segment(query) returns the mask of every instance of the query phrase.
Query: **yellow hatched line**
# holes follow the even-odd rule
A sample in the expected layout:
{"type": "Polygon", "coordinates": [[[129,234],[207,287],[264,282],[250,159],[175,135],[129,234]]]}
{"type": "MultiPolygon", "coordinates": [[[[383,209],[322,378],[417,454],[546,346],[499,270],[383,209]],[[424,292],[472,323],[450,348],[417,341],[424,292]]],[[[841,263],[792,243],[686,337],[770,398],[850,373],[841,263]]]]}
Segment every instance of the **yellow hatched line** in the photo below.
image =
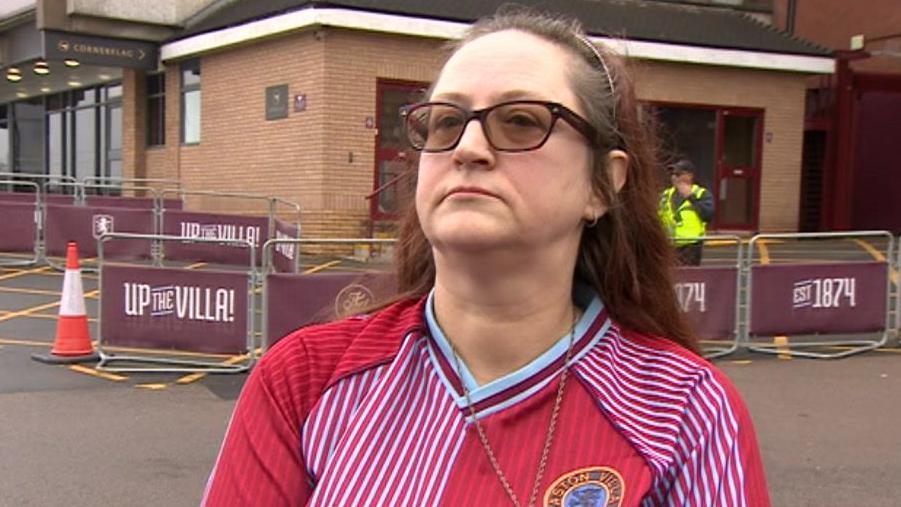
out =
{"type": "Polygon", "coordinates": [[[300,274],[310,274],[325,270],[335,266],[343,262],[340,260],[333,260],[313,267],[306,270],[300,274]]]}
{"type": "Polygon", "coordinates": [[[74,371],[96,377],[112,381],[123,381],[128,379],[128,377],[114,374],[113,373],[98,371],[98,370],[81,365],[70,365],[67,369],[74,371]]]}
{"type": "Polygon", "coordinates": [[[761,240],[757,242],[757,243],[760,254],[760,260],[761,264],[769,264],[771,260],[768,247],[767,248],[766,240],[761,240]]]}
{"type": "Polygon", "coordinates": [[[0,287],[0,292],[5,292],[26,294],[37,295],[46,295],[50,296],[61,297],[61,292],[57,291],[44,290],[36,289],[32,289],[13,287],[0,287]]]}
{"type": "Polygon", "coordinates": [[[206,262],[197,262],[197,263],[189,265],[184,268],[185,269],[191,270],[201,268],[206,266],[209,264],[206,262]]]}
{"type": "MultiPolygon", "coordinates": [[[[868,242],[858,238],[853,238],[852,240],[871,255],[876,260],[882,262],[886,261],[885,255],[868,242]]],[[[891,280],[893,284],[898,285],[898,275],[897,269],[891,268],[891,280]]]]}
{"type": "MultiPolygon", "coordinates": [[[[35,312],[55,307],[60,305],[60,301],[56,301],[56,302],[40,305],[14,312],[9,313],[0,317],[0,322],[6,321],[14,318],[33,314],[35,312]]],[[[84,294],[85,297],[96,296],[100,289],[94,290],[84,294]]]]}
{"type": "Polygon", "coordinates": [[[4,275],[0,275],[0,281],[5,280],[16,278],[30,274],[45,273],[52,269],[48,266],[44,266],[42,267],[25,270],[19,270],[15,272],[6,274],[4,275]]]}
{"type": "MultiPolygon", "coordinates": [[[[209,373],[205,372],[196,372],[179,378],[174,382],[180,385],[186,385],[197,381],[205,377],[209,373]]],[[[243,354],[241,355],[231,357],[221,363],[224,366],[238,363],[249,358],[249,354],[243,354]]],[[[260,354],[262,350],[261,348],[257,348],[254,352],[254,354],[260,354]]]]}
{"type": "Polygon", "coordinates": [[[778,358],[784,360],[790,360],[793,358],[789,353],[789,340],[787,336],[774,336],[774,343],[778,352],[778,358]]]}

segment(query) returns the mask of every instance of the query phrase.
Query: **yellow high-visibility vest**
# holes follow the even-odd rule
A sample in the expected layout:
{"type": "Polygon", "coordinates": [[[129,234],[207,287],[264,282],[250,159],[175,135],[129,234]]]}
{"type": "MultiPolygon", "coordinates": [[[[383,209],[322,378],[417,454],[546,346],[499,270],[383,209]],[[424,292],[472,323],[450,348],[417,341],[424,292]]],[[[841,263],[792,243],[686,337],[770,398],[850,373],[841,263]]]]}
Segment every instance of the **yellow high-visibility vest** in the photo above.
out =
{"type": "MultiPolygon", "coordinates": [[[[687,198],[678,207],[674,209],[672,197],[676,191],[676,187],[669,187],[663,193],[659,202],[658,213],[667,231],[674,241],[676,245],[692,243],[696,242],[685,238],[696,238],[706,235],[706,224],[687,198]]],[[[706,190],[698,185],[693,183],[691,192],[698,200],[706,190]]]]}

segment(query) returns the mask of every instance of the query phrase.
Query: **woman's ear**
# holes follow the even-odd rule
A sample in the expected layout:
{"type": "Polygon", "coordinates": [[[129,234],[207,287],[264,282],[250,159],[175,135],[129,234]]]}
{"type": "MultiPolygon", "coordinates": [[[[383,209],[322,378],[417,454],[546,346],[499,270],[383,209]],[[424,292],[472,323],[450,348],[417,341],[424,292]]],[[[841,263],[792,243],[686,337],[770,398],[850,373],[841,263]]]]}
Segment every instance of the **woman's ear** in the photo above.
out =
{"type": "MultiPolygon", "coordinates": [[[[605,167],[608,172],[608,180],[613,186],[614,193],[618,193],[625,184],[628,172],[629,160],[628,154],[621,150],[612,150],[607,155],[605,167]]],[[[609,203],[604,202],[604,198],[595,189],[590,197],[585,214],[585,219],[587,223],[595,222],[598,218],[606,213],[609,208],[609,203]]]]}
{"type": "Polygon", "coordinates": [[[619,192],[625,184],[627,178],[629,165],[629,155],[622,150],[616,149],[610,151],[607,156],[606,165],[609,179],[612,183],[615,191],[619,192]]]}

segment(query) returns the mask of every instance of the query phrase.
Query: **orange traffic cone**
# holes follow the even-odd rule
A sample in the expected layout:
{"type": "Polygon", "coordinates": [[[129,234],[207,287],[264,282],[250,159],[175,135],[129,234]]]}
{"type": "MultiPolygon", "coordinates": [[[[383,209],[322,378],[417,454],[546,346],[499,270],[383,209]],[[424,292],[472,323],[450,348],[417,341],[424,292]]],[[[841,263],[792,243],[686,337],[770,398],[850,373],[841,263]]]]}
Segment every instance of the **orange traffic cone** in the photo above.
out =
{"type": "Polygon", "coordinates": [[[92,345],[86,312],[83,288],[78,259],[77,246],[75,242],[69,242],[67,248],[67,260],[55,340],[50,355],[42,354],[32,354],[32,358],[38,361],[53,364],[64,364],[84,362],[97,360],[99,356],[94,350],[92,345]]]}

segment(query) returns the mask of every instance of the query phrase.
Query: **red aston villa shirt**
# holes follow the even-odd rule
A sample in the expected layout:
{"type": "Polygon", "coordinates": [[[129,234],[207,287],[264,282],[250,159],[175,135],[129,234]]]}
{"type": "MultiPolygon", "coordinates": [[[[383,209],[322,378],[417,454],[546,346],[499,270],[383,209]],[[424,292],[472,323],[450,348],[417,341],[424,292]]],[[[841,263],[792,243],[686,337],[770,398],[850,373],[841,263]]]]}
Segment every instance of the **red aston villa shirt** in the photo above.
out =
{"type": "MultiPolygon", "coordinates": [[[[521,503],[525,504],[532,489],[570,339],[569,334],[525,368],[483,386],[477,385],[465,367],[458,375],[448,342],[435,322],[426,300],[400,302],[368,318],[355,318],[301,330],[280,341],[255,367],[238,401],[204,497],[204,505],[317,506],[411,506],[512,505],[478,437],[461,387],[466,382],[478,417],[502,469],[521,503]]],[[[769,506],[769,497],[753,428],[745,406],[728,379],[706,361],[668,341],[618,329],[596,297],[587,301],[584,315],[576,327],[569,372],[552,447],[538,495],[538,505],[665,506],[769,506]]]]}

